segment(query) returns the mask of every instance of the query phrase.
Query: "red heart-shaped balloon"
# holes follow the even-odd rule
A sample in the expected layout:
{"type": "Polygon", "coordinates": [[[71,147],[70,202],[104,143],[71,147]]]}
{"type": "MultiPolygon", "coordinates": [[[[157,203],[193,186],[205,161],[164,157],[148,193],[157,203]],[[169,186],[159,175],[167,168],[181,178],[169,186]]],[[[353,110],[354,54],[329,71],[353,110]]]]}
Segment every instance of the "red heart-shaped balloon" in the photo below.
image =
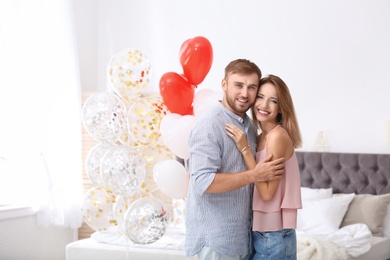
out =
{"type": "Polygon", "coordinates": [[[211,67],[213,59],[213,52],[211,44],[208,39],[202,36],[198,36],[187,40],[182,43],[180,50],[180,62],[185,76],[191,84],[196,85],[200,84],[204,79],[207,75],[211,67]]]}
{"type": "Polygon", "coordinates": [[[167,107],[170,112],[175,113],[182,115],[193,115],[193,110],[192,103],[194,98],[195,86],[189,82],[182,76],[174,72],[166,72],[160,79],[159,86],[160,90],[160,94],[162,98],[163,102],[167,107]]]}

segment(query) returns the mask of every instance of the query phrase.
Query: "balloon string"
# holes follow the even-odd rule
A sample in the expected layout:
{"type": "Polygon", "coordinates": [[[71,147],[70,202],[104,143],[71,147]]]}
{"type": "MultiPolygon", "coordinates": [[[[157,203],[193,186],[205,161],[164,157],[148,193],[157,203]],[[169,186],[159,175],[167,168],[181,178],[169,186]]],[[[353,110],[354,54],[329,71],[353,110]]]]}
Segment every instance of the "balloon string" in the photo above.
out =
{"type": "Polygon", "coordinates": [[[129,255],[130,246],[129,243],[129,239],[126,235],[127,250],[126,248],[126,260],[130,260],[129,255]]]}
{"type": "Polygon", "coordinates": [[[189,159],[185,160],[184,161],[184,165],[187,172],[188,172],[189,169],[188,168],[189,159]]]}

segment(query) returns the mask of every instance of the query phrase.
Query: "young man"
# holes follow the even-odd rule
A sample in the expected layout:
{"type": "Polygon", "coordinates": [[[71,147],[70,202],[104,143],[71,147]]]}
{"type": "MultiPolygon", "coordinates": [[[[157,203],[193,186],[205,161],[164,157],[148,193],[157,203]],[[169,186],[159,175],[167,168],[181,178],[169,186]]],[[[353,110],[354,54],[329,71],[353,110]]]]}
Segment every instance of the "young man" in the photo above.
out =
{"type": "Polygon", "coordinates": [[[256,134],[250,118],[245,114],[254,103],[256,99],[261,72],[256,64],[246,59],[238,59],[229,63],[225,69],[225,75],[222,81],[223,101],[200,118],[192,130],[189,139],[190,156],[189,161],[190,182],[186,210],[186,236],[185,247],[187,256],[198,255],[200,260],[225,259],[233,260],[249,259],[251,253],[252,195],[254,182],[278,179],[284,171],[283,158],[271,161],[271,155],[258,163],[254,169],[248,171],[240,153],[249,148],[254,155],[256,148],[256,134]],[[237,150],[234,140],[226,134],[225,123],[237,125],[246,134],[249,146],[245,147],[241,151],[237,150]]]}

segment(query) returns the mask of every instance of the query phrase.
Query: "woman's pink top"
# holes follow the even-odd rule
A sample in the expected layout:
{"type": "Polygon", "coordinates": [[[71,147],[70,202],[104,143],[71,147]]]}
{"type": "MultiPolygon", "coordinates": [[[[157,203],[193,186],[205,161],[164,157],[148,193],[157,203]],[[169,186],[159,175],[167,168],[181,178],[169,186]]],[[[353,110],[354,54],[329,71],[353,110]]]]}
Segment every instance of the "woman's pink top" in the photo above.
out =
{"type": "MultiPolygon", "coordinates": [[[[302,208],[300,174],[297,160],[295,152],[294,152],[290,159],[285,162],[285,173],[281,176],[278,187],[274,196],[271,200],[267,201],[262,200],[258,192],[256,187],[254,187],[253,206],[253,231],[275,231],[285,229],[295,229],[297,221],[297,209],[302,208]]],[[[265,149],[256,153],[256,161],[258,162],[267,155],[265,149]]]]}

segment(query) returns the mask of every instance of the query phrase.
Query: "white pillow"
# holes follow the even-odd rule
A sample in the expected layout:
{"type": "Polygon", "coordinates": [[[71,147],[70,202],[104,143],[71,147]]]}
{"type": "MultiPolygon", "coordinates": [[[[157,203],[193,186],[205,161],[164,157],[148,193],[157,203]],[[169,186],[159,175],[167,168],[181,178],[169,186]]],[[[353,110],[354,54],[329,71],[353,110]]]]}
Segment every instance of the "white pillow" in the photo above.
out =
{"type": "Polygon", "coordinates": [[[328,234],[338,230],[345,214],[348,209],[348,207],[355,195],[354,192],[350,194],[338,194],[328,198],[316,200],[302,200],[302,209],[298,209],[297,224],[297,231],[303,231],[310,234],[328,234]]]}
{"type": "Polygon", "coordinates": [[[383,236],[386,237],[390,237],[390,203],[389,206],[387,208],[387,214],[386,212],[384,222],[383,229],[383,236]]]}
{"type": "Polygon", "coordinates": [[[304,187],[301,187],[301,197],[303,201],[308,200],[315,200],[328,198],[332,197],[333,192],[332,188],[322,188],[316,189],[304,187]]]}

